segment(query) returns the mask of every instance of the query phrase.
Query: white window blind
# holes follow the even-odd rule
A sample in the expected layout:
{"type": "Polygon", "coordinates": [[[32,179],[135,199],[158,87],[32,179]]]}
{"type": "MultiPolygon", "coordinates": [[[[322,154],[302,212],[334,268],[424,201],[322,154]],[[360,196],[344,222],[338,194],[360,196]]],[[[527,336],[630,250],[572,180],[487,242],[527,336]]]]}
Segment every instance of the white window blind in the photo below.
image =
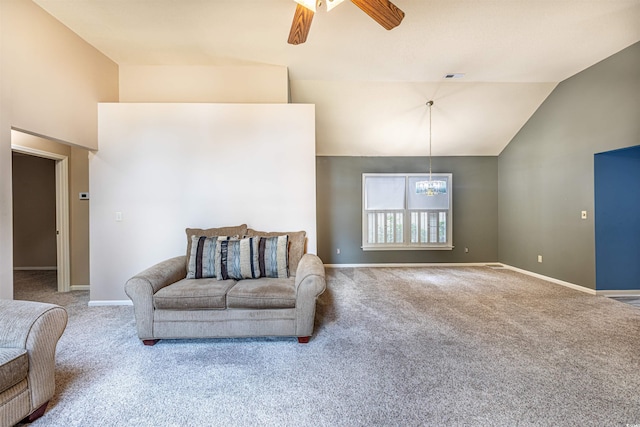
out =
{"type": "Polygon", "coordinates": [[[362,236],[363,250],[452,249],[452,174],[439,174],[432,174],[431,179],[445,181],[447,189],[446,193],[433,195],[417,194],[415,190],[417,182],[428,180],[430,175],[420,174],[363,174],[363,229],[362,236]]]}

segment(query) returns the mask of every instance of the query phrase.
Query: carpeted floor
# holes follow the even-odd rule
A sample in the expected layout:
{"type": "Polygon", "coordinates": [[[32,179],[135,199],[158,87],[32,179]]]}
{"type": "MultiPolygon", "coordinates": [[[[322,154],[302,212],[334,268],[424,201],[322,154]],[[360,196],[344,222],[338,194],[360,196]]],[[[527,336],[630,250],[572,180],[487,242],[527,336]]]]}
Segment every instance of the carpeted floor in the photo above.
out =
{"type": "Polygon", "coordinates": [[[66,306],[70,322],[58,345],[56,365],[57,392],[46,414],[32,426],[373,426],[620,426],[640,424],[640,308],[602,297],[593,296],[507,270],[484,267],[426,268],[361,268],[327,269],[328,288],[319,301],[315,334],[306,346],[293,339],[162,340],[154,347],[144,347],[136,337],[132,306],[88,307],[88,292],[55,293],[55,276],[42,272],[16,272],[15,298],[42,300],[66,306]]]}

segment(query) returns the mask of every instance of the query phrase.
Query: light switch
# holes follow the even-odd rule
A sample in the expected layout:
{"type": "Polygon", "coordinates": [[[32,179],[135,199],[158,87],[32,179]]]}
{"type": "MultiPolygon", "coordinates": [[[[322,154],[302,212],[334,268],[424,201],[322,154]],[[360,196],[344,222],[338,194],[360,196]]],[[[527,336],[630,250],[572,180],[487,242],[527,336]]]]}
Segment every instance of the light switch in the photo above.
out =
{"type": "Polygon", "coordinates": [[[89,193],[87,192],[80,192],[79,195],[79,199],[82,200],[89,200],[89,193]]]}
{"type": "Polygon", "coordinates": [[[581,219],[587,219],[587,212],[588,211],[585,210],[581,211],[581,219]]]}
{"type": "Polygon", "coordinates": [[[122,212],[115,212],[115,221],[119,222],[122,221],[122,212]]]}

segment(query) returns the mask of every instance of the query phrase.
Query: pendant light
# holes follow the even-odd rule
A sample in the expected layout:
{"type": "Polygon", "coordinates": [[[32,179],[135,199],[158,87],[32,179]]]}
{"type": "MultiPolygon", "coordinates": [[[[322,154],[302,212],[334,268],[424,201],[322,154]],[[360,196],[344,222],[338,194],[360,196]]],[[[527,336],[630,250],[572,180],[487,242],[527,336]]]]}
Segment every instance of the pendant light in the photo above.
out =
{"type": "Polygon", "coordinates": [[[428,106],[429,128],[429,178],[430,179],[416,182],[416,193],[428,196],[434,196],[440,194],[447,194],[447,185],[446,181],[440,180],[433,180],[432,177],[432,116],[431,112],[434,102],[430,100],[425,104],[428,106]]]}

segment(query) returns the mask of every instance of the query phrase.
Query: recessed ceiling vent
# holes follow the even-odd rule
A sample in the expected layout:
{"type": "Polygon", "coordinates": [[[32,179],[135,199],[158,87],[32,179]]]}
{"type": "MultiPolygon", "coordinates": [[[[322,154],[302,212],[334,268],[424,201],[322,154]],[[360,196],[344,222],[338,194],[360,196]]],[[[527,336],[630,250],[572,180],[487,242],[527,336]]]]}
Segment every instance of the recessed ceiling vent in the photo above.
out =
{"type": "Polygon", "coordinates": [[[463,78],[465,74],[463,73],[449,73],[444,76],[444,79],[458,79],[463,78]]]}

